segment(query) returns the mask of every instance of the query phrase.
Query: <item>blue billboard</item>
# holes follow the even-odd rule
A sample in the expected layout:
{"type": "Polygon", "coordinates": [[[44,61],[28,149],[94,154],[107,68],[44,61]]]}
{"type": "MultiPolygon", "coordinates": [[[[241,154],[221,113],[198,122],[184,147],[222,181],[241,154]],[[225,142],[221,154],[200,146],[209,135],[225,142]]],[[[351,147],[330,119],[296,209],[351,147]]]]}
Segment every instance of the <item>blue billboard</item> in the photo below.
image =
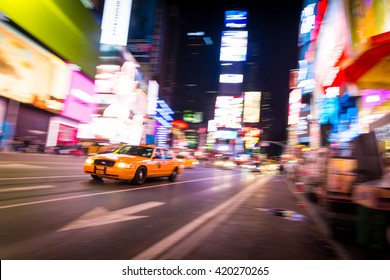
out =
{"type": "Polygon", "coordinates": [[[228,28],[245,28],[247,24],[247,11],[243,10],[231,10],[225,12],[225,27],[228,28]]]}

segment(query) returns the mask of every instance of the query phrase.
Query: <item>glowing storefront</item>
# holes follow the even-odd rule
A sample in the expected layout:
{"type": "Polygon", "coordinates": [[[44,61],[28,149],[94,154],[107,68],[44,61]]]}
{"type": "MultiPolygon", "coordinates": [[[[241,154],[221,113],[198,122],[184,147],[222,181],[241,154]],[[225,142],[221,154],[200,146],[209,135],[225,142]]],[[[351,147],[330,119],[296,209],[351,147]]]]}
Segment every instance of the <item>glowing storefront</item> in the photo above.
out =
{"type": "Polygon", "coordinates": [[[364,132],[368,132],[370,123],[372,123],[390,112],[388,91],[390,90],[390,83],[388,70],[390,66],[390,2],[377,0],[369,1],[356,1],[348,0],[347,10],[349,17],[352,57],[343,64],[346,80],[357,85],[361,93],[363,106],[359,112],[359,116],[364,132]]]}
{"type": "Polygon", "coordinates": [[[71,113],[75,104],[67,98],[71,92],[75,102],[86,103],[91,100],[87,97],[92,91],[84,91],[77,86],[73,88],[72,79],[79,74],[91,83],[98,60],[97,40],[100,30],[96,20],[90,11],[85,8],[80,1],[31,1],[15,0],[13,1],[0,1],[0,62],[2,66],[0,70],[0,148],[10,149],[13,138],[27,138],[34,139],[40,146],[60,144],[57,140],[63,138],[66,143],[75,142],[73,135],[79,123],[85,119],[71,113]],[[27,12],[21,14],[21,7],[27,12]],[[76,12],[79,16],[73,17],[76,12]]]}

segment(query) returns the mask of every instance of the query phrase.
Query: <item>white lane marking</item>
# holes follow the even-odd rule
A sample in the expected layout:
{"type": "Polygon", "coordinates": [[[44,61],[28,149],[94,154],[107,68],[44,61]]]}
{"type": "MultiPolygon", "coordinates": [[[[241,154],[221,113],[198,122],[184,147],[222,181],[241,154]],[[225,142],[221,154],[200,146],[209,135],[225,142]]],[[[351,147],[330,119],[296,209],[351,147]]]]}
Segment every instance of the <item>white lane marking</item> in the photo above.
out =
{"type": "Polygon", "coordinates": [[[0,164],[0,168],[6,168],[11,169],[20,168],[18,169],[23,168],[48,168],[44,166],[31,165],[27,164],[19,164],[15,163],[13,164],[0,164]]]}
{"type": "Polygon", "coordinates": [[[0,192],[8,192],[21,191],[32,190],[45,189],[50,188],[54,188],[57,186],[49,185],[40,185],[36,186],[30,186],[22,187],[4,188],[0,188],[0,192]]]}
{"type": "MultiPolygon", "coordinates": [[[[86,175],[61,175],[59,176],[49,176],[31,177],[14,177],[4,178],[0,178],[0,181],[15,180],[24,180],[43,179],[49,179],[68,178],[79,178],[88,176],[86,175]]],[[[197,173],[205,172],[208,173],[208,172],[212,173],[216,173],[213,171],[202,171],[197,173]]],[[[81,170],[78,166],[77,169],[79,169],[81,170]]],[[[52,169],[52,167],[49,168],[52,169]]],[[[68,167],[67,169],[69,169],[68,167]]]]}
{"type": "Polygon", "coordinates": [[[132,258],[134,260],[150,260],[155,259],[159,256],[164,253],[175,245],[182,240],[205,224],[223,211],[232,211],[228,209],[234,209],[240,205],[247,199],[251,196],[255,189],[269,180],[270,180],[270,177],[264,177],[247,187],[226,201],[192,221],[173,233],[168,236],[132,258]]]}
{"type": "Polygon", "coordinates": [[[71,175],[65,176],[66,175],[62,176],[49,176],[31,177],[23,177],[5,178],[0,178],[0,181],[15,180],[25,180],[42,179],[49,179],[66,178],[79,178],[84,177],[84,178],[88,175],[71,175]]]}
{"type": "Polygon", "coordinates": [[[161,187],[165,186],[169,186],[194,182],[209,180],[219,178],[235,176],[239,175],[241,174],[230,174],[232,175],[219,176],[200,179],[184,181],[173,182],[167,183],[151,186],[141,187],[134,189],[128,189],[111,191],[98,193],[88,194],[75,196],[65,197],[53,199],[44,200],[28,202],[24,203],[15,204],[0,206],[0,209],[3,209],[12,208],[31,205],[47,203],[59,201],[63,201],[68,200],[95,196],[106,195],[110,194],[126,192],[143,190],[144,189],[149,189],[161,187]]]}
{"type": "MultiPolygon", "coordinates": [[[[76,162],[71,162],[53,161],[23,161],[23,164],[51,164],[49,165],[56,164],[73,165],[75,164],[75,163],[76,162]]],[[[7,165],[17,163],[14,161],[2,161],[1,160],[0,165],[7,164],[7,165]]],[[[83,164],[84,162],[85,161],[80,161],[82,162],[76,163],[77,164],[83,164]]]]}
{"type": "Polygon", "coordinates": [[[137,216],[131,215],[145,210],[165,204],[165,203],[152,201],[145,203],[125,208],[114,211],[109,211],[103,207],[97,207],[83,215],[77,219],[57,231],[63,231],[103,225],[120,222],[143,218],[149,217],[147,216],[137,216]]]}

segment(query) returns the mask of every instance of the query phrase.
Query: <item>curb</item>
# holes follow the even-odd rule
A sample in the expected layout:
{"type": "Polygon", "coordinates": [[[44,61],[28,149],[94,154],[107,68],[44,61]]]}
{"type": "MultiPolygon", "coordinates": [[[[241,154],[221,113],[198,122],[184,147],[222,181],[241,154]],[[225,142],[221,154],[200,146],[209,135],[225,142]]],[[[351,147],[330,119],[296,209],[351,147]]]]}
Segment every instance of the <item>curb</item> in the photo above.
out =
{"type": "Polygon", "coordinates": [[[287,187],[300,203],[304,203],[306,205],[306,209],[310,216],[316,224],[320,231],[324,236],[327,242],[334,248],[337,255],[339,259],[346,260],[353,260],[352,256],[351,256],[344,247],[343,245],[331,238],[331,230],[327,224],[320,215],[316,209],[312,206],[312,202],[308,201],[305,196],[303,192],[296,192],[296,188],[294,183],[290,181],[282,175],[287,187]]]}

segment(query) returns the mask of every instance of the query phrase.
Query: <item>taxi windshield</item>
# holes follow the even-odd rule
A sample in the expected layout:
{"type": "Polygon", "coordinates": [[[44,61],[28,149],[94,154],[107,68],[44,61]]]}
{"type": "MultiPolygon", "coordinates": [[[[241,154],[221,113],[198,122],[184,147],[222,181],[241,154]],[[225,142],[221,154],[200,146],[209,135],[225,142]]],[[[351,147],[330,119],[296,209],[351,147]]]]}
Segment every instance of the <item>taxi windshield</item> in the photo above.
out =
{"type": "Polygon", "coordinates": [[[122,154],[138,156],[147,157],[151,157],[151,156],[153,152],[153,148],[146,147],[140,146],[135,146],[125,145],[127,146],[123,146],[114,151],[113,153],[118,154],[122,154]]]}

